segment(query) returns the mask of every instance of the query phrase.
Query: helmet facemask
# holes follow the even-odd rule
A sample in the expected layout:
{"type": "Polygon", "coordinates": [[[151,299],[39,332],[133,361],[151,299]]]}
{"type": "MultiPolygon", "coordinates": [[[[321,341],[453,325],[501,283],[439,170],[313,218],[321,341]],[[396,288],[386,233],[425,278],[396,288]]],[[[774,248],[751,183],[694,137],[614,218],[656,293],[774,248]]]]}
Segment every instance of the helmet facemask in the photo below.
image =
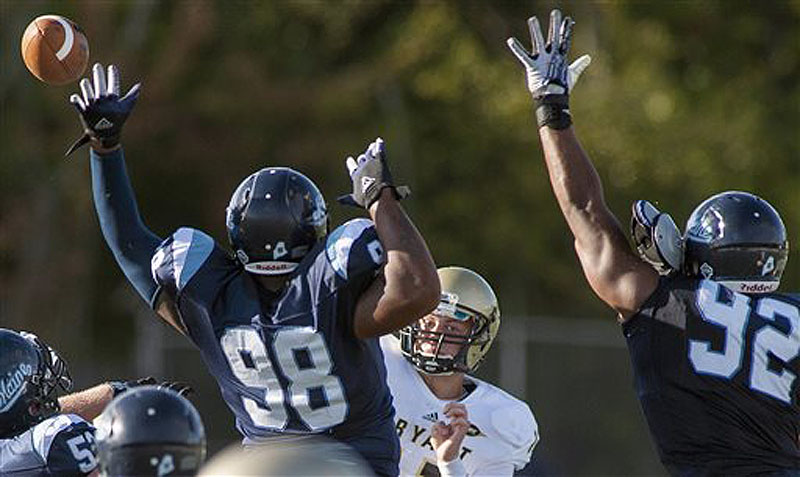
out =
{"type": "Polygon", "coordinates": [[[27,377],[27,381],[35,390],[29,406],[29,411],[38,422],[60,411],[60,406],[57,399],[58,390],[67,393],[72,390],[73,382],[64,360],[58,355],[56,351],[35,335],[30,333],[20,332],[22,336],[33,343],[39,355],[39,364],[37,372],[27,377]]]}
{"type": "Polygon", "coordinates": [[[457,372],[464,373],[474,372],[482,360],[482,356],[476,360],[470,360],[470,350],[474,347],[479,347],[483,346],[491,341],[488,324],[489,320],[484,316],[461,305],[450,305],[441,301],[436,310],[429,316],[421,319],[400,331],[402,352],[417,369],[426,374],[435,375],[450,375],[457,372]],[[460,322],[469,322],[469,331],[465,334],[461,334],[430,329],[436,320],[445,319],[456,320],[460,322]],[[446,345],[460,345],[459,349],[453,354],[446,354],[442,352],[446,345]],[[430,343],[435,345],[433,351],[423,351],[422,343],[430,343]]]}

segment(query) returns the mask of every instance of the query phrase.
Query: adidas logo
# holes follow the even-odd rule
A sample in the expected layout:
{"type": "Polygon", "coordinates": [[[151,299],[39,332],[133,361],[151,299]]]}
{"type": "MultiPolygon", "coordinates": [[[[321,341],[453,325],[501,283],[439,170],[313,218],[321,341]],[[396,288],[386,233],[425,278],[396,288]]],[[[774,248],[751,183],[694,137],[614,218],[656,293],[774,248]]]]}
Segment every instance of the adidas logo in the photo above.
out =
{"type": "Polygon", "coordinates": [[[362,177],[361,182],[362,191],[366,191],[376,180],[376,179],[371,177],[365,176],[366,177],[362,177]]]}
{"type": "Polygon", "coordinates": [[[106,118],[102,118],[95,124],[94,128],[98,130],[102,130],[111,128],[113,127],[113,123],[112,123],[108,120],[106,118]]]}
{"type": "Polygon", "coordinates": [[[438,422],[438,412],[434,412],[427,414],[423,415],[422,418],[429,421],[434,423],[438,422]]]}

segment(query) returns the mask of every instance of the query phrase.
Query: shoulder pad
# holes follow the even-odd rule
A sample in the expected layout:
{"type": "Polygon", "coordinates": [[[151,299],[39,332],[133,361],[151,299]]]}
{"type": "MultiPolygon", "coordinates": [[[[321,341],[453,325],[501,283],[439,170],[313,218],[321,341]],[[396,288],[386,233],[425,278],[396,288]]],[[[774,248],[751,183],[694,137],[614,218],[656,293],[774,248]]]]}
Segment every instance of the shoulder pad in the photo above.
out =
{"type": "Polygon", "coordinates": [[[538,425],[528,405],[514,398],[515,402],[499,407],[491,413],[491,423],[498,435],[516,449],[524,450],[526,452],[533,449],[539,440],[539,436],[538,425]]]}
{"type": "Polygon", "coordinates": [[[338,227],[328,235],[325,246],[327,258],[333,269],[341,278],[347,280],[351,273],[363,269],[377,269],[384,261],[384,251],[379,241],[372,221],[365,219],[354,219],[338,227]]]}
{"type": "Polygon", "coordinates": [[[186,285],[202,266],[214,250],[215,244],[214,240],[204,232],[191,228],[182,227],[161,243],[151,259],[151,270],[154,280],[160,285],[179,290],[186,285]]]}
{"type": "Polygon", "coordinates": [[[32,435],[34,448],[39,455],[46,461],[53,443],[57,436],[62,432],[69,429],[77,424],[84,424],[89,427],[89,423],[77,415],[71,414],[60,414],[47,419],[41,422],[34,427],[32,435]]]}

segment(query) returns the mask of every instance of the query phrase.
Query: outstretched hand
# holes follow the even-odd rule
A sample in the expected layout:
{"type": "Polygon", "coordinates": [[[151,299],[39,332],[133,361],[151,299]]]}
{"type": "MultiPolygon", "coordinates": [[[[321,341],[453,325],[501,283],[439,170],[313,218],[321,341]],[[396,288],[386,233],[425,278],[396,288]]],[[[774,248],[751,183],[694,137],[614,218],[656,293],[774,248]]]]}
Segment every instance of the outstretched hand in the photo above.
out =
{"type": "Polygon", "coordinates": [[[507,45],[526,69],[528,88],[532,95],[537,99],[549,94],[567,94],[573,87],[582,73],[591,63],[591,58],[588,54],[582,56],[567,67],[567,55],[571,45],[574,22],[571,17],[562,18],[561,12],[556,9],[551,12],[551,20],[547,43],[545,43],[540,24],[537,17],[533,16],[528,19],[528,24],[533,48],[528,52],[515,37],[508,38],[507,45]]]}
{"type": "Polygon", "coordinates": [[[546,43],[538,20],[534,15],[527,20],[532,44],[531,52],[527,51],[515,37],[508,38],[507,45],[525,68],[528,88],[537,104],[537,120],[540,126],[548,126],[558,129],[564,129],[571,124],[568,102],[568,95],[584,71],[592,61],[590,55],[583,55],[571,64],[566,61],[571,44],[574,22],[571,17],[562,18],[562,14],[557,8],[551,12],[549,32],[546,43]]]}
{"type": "Polygon", "coordinates": [[[118,67],[109,64],[107,77],[101,64],[97,63],[92,68],[93,82],[86,78],[80,81],[81,94],[72,94],[69,100],[79,113],[79,117],[85,133],[69,147],[65,155],[69,155],[76,150],[91,141],[93,146],[104,149],[114,149],[119,143],[122,127],[137,101],[141,84],[137,83],[124,96],[120,98],[120,79],[118,67]]]}
{"type": "Polygon", "coordinates": [[[346,164],[353,186],[353,193],[338,198],[339,202],[345,205],[357,206],[367,209],[379,198],[382,190],[386,188],[390,188],[398,200],[410,195],[410,189],[405,186],[395,186],[386,158],[385,143],[383,139],[379,137],[369,145],[365,152],[355,159],[351,156],[347,157],[346,164]]]}

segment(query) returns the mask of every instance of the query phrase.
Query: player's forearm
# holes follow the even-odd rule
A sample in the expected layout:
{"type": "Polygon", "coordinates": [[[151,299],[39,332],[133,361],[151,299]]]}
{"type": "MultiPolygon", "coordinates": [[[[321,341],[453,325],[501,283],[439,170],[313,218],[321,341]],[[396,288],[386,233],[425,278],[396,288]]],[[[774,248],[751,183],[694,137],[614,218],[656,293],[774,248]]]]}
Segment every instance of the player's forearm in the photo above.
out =
{"type": "Polygon", "coordinates": [[[87,421],[91,421],[101,413],[114,397],[112,387],[104,383],[82,391],[68,395],[59,398],[59,403],[61,407],[61,412],[67,414],[74,414],[78,415],[87,421]]]}
{"type": "Polygon", "coordinates": [[[150,263],[153,252],[162,240],[151,232],[143,223],[140,216],[131,184],[126,171],[122,148],[117,148],[103,155],[92,149],[91,156],[91,166],[94,201],[103,235],[125,275],[144,299],[150,303],[157,287],[151,278],[150,263]]]}
{"type": "Polygon", "coordinates": [[[600,244],[599,240],[604,236],[615,236],[622,234],[619,225],[605,203],[602,186],[598,173],[579,143],[572,127],[562,130],[558,130],[543,126],[539,131],[550,181],[560,208],[577,242],[585,245],[600,244]]]}
{"type": "Polygon", "coordinates": [[[384,275],[386,282],[384,293],[374,314],[383,318],[383,322],[392,323],[396,330],[418,319],[433,310],[438,303],[440,296],[440,287],[435,263],[423,238],[402,208],[390,189],[384,189],[380,199],[370,207],[370,214],[375,224],[378,235],[386,254],[386,264],[384,268],[384,275]]]}

